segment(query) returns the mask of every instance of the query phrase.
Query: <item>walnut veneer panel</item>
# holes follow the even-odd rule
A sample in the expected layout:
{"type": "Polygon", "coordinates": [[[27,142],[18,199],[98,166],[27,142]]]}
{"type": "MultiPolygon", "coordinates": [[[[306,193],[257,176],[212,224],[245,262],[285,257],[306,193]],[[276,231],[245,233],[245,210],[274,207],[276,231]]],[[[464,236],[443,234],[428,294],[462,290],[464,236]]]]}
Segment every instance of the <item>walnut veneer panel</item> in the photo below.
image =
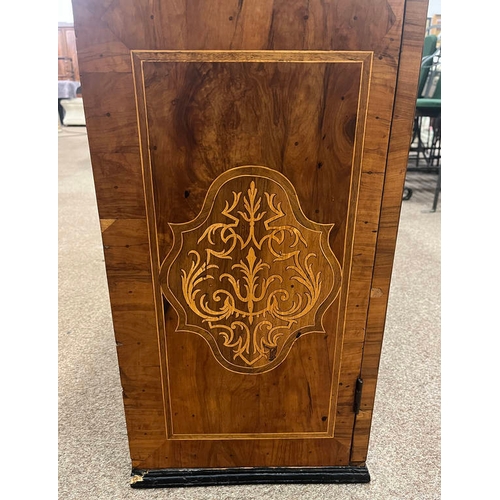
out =
{"type": "Polygon", "coordinates": [[[412,108],[425,19],[422,2],[415,0],[275,0],[237,1],[118,0],[112,1],[74,0],[74,13],[88,134],[101,224],[133,467],[149,468],[349,465],[365,461],[373,400],[404,171],[403,159],[408,149],[412,108]],[[353,413],[355,383],[360,374],[368,379],[359,416],[353,413]]]}

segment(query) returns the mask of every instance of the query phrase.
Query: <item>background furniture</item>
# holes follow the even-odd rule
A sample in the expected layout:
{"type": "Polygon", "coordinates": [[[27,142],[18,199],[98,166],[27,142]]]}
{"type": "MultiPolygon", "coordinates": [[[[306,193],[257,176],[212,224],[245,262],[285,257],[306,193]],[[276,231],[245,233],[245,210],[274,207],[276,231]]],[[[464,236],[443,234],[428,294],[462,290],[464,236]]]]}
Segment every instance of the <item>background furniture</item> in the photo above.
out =
{"type": "Polygon", "coordinates": [[[59,23],[58,28],[58,111],[60,123],[64,125],[85,125],[85,119],[81,94],[80,77],[77,54],[75,30],[73,24],[63,23],[59,23]]]}
{"type": "MultiPolygon", "coordinates": [[[[423,54],[419,79],[419,91],[416,103],[412,142],[410,149],[409,161],[407,172],[426,172],[430,174],[437,174],[435,193],[431,211],[436,210],[441,188],[441,49],[437,48],[438,36],[430,35],[425,38],[423,54]]],[[[412,188],[405,188],[403,199],[408,200],[412,195],[412,188]]]]}
{"type": "Polygon", "coordinates": [[[74,69],[73,60],[71,57],[58,57],[59,66],[59,70],[58,79],[65,81],[75,81],[75,73],[74,69]]]}
{"type": "Polygon", "coordinates": [[[58,110],[60,123],[64,125],[85,125],[85,119],[83,105],[83,101],[81,97],[77,97],[81,92],[81,87],[80,82],[74,81],[58,80],[58,110]]]}
{"type": "Polygon", "coordinates": [[[71,24],[63,23],[59,23],[58,28],[58,80],[66,80],[79,81],[80,77],[77,54],[76,47],[76,40],[74,26],[71,24]]]}
{"type": "Polygon", "coordinates": [[[104,7],[88,0],[73,1],[88,131],[131,454],[133,487],[280,482],[367,482],[369,477],[366,460],[389,289],[424,32],[427,2],[418,0],[344,0],[305,2],[220,2],[157,0],[126,0],[104,7]]]}
{"type": "Polygon", "coordinates": [[[60,103],[64,110],[63,125],[68,126],[72,125],[75,126],[86,126],[84,110],[83,101],[82,97],[78,97],[73,99],[62,99],[60,103]]]}

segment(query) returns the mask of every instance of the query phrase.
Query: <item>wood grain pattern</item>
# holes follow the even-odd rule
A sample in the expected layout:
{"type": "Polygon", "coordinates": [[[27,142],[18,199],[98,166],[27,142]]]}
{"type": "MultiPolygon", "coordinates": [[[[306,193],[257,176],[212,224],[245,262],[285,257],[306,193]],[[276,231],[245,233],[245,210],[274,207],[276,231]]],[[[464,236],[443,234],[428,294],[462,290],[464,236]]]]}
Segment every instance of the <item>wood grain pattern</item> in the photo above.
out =
{"type": "MultiPolygon", "coordinates": [[[[353,239],[354,210],[348,215],[349,208],[356,204],[358,190],[372,53],[276,52],[173,52],[134,52],[136,84],[147,185],[146,193],[151,192],[149,213],[153,215],[151,241],[158,241],[158,256],[152,260],[160,262],[172,244],[170,222],[184,219],[192,206],[200,207],[211,181],[219,173],[230,168],[231,157],[238,164],[245,160],[255,163],[261,160],[295,178],[308,166],[317,179],[312,190],[309,183],[297,181],[299,195],[308,186],[302,198],[310,218],[336,221],[329,241],[348,271],[352,252],[345,242],[353,239]],[[189,123],[219,123],[221,127],[215,134],[196,137],[185,143],[195,132],[189,123]],[[190,68],[178,62],[190,63],[198,82],[186,97],[182,97],[190,68]],[[273,86],[288,86],[289,90],[284,98],[272,90],[273,86]],[[184,190],[182,175],[198,175],[184,190]],[[232,81],[238,81],[237,92],[227,100],[227,91],[234,92],[232,81]],[[335,202],[325,204],[318,195],[323,186],[325,190],[325,199],[335,202]],[[178,153],[166,163],[163,159],[172,149],[178,153]],[[286,139],[286,144],[278,150],[272,145],[286,139]],[[237,124],[226,117],[236,114],[239,118],[237,124]],[[265,143],[268,129],[276,133],[265,143]],[[285,105],[287,101],[300,103],[302,107],[285,105]],[[318,129],[309,126],[311,116],[317,124],[318,129]],[[324,165],[317,157],[318,153],[327,158],[324,165]],[[248,142],[246,138],[257,139],[257,144],[248,142]],[[308,95],[318,95],[317,99],[307,99],[308,95]],[[254,97],[256,83],[259,94],[254,97]],[[226,147],[233,140],[234,148],[226,147]],[[215,139],[222,136],[224,143],[215,139]]],[[[335,423],[335,394],[337,390],[340,365],[337,360],[329,370],[329,389],[322,398],[329,397],[328,411],[321,414],[321,422],[314,423],[308,414],[288,422],[288,433],[282,427],[268,428],[274,412],[277,416],[299,414],[296,407],[287,413],[287,397],[274,400],[275,411],[268,405],[261,417],[253,419],[254,425],[261,422],[263,436],[279,433],[288,437],[315,428],[332,436],[335,423]]],[[[175,422],[183,428],[190,422],[193,430],[181,434],[183,438],[203,435],[206,439],[221,434],[222,416],[233,413],[230,406],[218,405],[212,419],[193,420],[198,413],[192,402],[193,411],[179,411],[175,393],[165,407],[170,416],[172,436],[179,436],[175,422]]],[[[197,400],[196,383],[192,392],[186,392],[188,376],[177,364],[179,357],[175,352],[176,337],[169,335],[176,319],[167,314],[166,335],[170,339],[166,356],[171,375],[165,377],[166,393],[174,393],[177,387],[183,387],[183,397],[189,401],[197,400]],[[171,379],[183,373],[176,383],[171,379]]],[[[245,395],[237,378],[224,384],[226,389],[238,403],[243,417],[233,416],[226,434],[243,436],[249,433],[246,415],[256,413],[252,399],[244,407],[245,395]]],[[[327,355],[330,359],[325,366],[331,365],[334,354],[342,343],[342,325],[339,331],[329,327],[329,353],[314,348],[307,351],[311,366],[324,366],[327,355]]],[[[311,378],[327,370],[306,372],[301,398],[311,406],[311,389],[317,385],[311,378]]],[[[204,378],[220,380],[221,374],[204,364],[204,378]]],[[[342,309],[329,311],[328,324],[333,325],[345,310],[345,304],[342,309]]],[[[277,373],[273,377],[258,385],[277,387],[277,373]]],[[[185,346],[187,352],[201,350],[193,344],[185,346]]],[[[212,399],[219,402],[225,399],[217,392],[212,399]]],[[[212,130],[201,128],[209,134],[212,130]]],[[[317,397],[313,404],[320,404],[317,397]]]]}
{"type": "Polygon", "coordinates": [[[306,218],[302,211],[292,184],[284,176],[273,170],[258,166],[245,166],[229,170],[217,178],[209,188],[202,210],[195,219],[184,224],[170,224],[174,237],[170,254],[161,266],[159,280],[163,293],[175,308],[180,320],[177,330],[199,334],[207,340],[216,358],[227,369],[241,373],[263,373],[283,362],[296,339],[310,332],[326,333],[322,323],[322,315],[335,299],[341,286],[341,267],[328,242],[334,224],[318,224],[306,218]]]}
{"type": "Polygon", "coordinates": [[[367,455],[378,371],[393,264],[409,148],[413,123],[418,81],[427,7],[427,0],[412,0],[406,2],[405,23],[403,32],[397,92],[395,98],[394,111],[387,162],[379,228],[376,250],[376,258],[373,275],[371,295],[366,325],[366,342],[361,371],[365,386],[361,402],[361,419],[357,418],[353,434],[353,447],[351,455],[351,464],[365,463],[367,455]]]}
{"type": "Polygon", "coordinates": [[[397,221],[410,130],[408,124],[425,14],[420,0],[279,0],[188,2],[181,0],[74,0],[74,13],[88,134],[101,225],[133,467],[156,469],[174,467],[319,466],[361,463],[366,457],[373,400],[397,221]],[[306,334],[297,339],[284,362],[268,372],[249,375],[231,372],[221,366],[203,337],[175,331],[179,316],[160,290],[160,269],[174,242],[171,224],[184,224],[198,217],[208,190],[218,176],[244,165],[260,165],[284,175],[292,184],[305,217],[313,223],[333,225],[328,242],[341,267],[343,287],[333,305],[323,312],[324,334],[306,334]],[[361,373],[366,374],[367,387],[356,423],[352,409],[355,380],[361,373]],[[405,5],[407,9],[404,43],[401,47],[405,5]]]}

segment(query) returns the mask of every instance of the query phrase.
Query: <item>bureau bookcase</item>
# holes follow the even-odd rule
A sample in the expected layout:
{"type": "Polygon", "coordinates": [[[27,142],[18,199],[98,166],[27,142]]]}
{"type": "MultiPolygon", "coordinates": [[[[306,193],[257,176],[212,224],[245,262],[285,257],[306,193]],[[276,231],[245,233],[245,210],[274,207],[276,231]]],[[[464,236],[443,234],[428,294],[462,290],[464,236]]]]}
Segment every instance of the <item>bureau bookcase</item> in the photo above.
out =
{"type": "Polygon", "coordinates": [[[427,4],[426,0],[73,0],[78,57],[132,464],[132,487],[144,487],[261,482],[368,482],[366,458],[419,71],[427,4]]]}

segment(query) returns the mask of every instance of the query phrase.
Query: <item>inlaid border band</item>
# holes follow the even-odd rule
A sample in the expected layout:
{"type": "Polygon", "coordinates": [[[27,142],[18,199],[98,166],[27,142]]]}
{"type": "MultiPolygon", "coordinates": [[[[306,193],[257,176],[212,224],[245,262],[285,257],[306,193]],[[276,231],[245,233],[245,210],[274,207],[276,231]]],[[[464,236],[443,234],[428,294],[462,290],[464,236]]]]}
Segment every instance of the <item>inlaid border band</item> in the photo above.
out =
{"type": "Polygon", "coordinates": [[[141,157],[152,270],[152,276],[157,324],[161,377],[166,423],[166,439],[266,439],[307,437],[320,438],[333,437],[335,418],[335,401],[337,396],[340,367],[332,366],[332,373],[337,373],[337,377],[332,376],[330,407],[328,418],[328,430],[325,434],[316,432],[252,434],[248,433],[208,434],[174,434],[172,415],[170,404],[170,385],[168,377],[168,357],[165,337],[166,333],[161,291],[158,281],[160,265],[156,227],[156,219],[149,139],[144,72],[144,64],[151,62],[173,63],[177,62],[192,63],[202,62],[243,63],[284,63],[327,64],[332,63],[359,64],[361,74],[358,101],[355,141],[353,151],[352,171],[343,264],[343,285],[339,296],[341,314],[338,319],[336,351],[334,359],[341,359],[341,350],[346,319],[345,315],[351,269],[354,238],[354,230],[361,174],[361,167],[373,57],[373,52],[369,51],[260,51],[164,50],[132,50],[131,54],[136,102],[141,157]]]}

